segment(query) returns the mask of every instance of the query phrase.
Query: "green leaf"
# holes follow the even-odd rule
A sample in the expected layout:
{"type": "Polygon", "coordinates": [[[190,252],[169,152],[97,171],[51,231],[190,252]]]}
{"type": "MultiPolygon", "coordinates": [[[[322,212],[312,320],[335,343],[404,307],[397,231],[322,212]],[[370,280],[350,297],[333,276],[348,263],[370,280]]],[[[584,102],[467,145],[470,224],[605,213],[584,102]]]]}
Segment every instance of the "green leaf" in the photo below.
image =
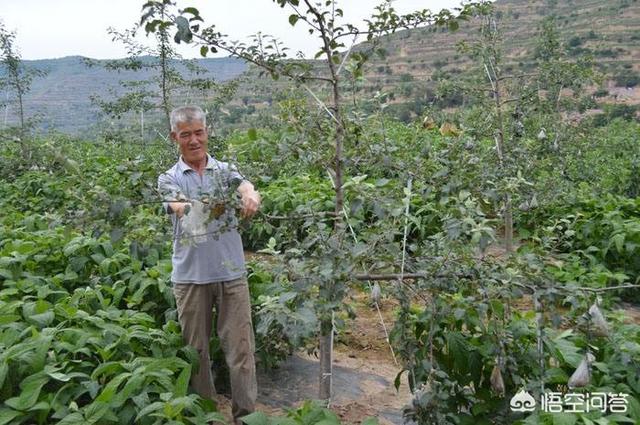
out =
{"type": "Polygon", "coordinates": [[[115,372],[119,372],[125,370],[120,362],[108,362],[101,364],[95,368],[91,375],[91,379],[96,380],[102,375],[108,376],[109,375],[115,374],[115,372]]]}
{"type": "Polygon", "coordinates": [[[640,421],[640,403],[637,398],[633,397],[632,396],[629,400],[628,410],[628,414],[633,418],[636,420],[640,421]]]}
{"type": "Polygon", "coordinates": [[[186,43],[190,43],[192,39],[192,34],[191,30],[189,26],[189,21],[185,18],[179,15],[176,20],[177,31],[173,39],[179,44],[182,40],[186,43]]]}
{"type": "Polygon", "coordinates": [[[94,401],[94,402],[85,407],[83,410],[86,421],[91,424],[95,423],[105,416],[108,413],[110,406],[109,404],[99,401],[94,401]]]}
{"type": "Polygon", "coordinates": [[[160,410],[163,408],[165,403],[158,401],[147,406],[140,410],[136,418],[135,422],[138,422],[140,418],[141,418],[155,411],[160,410]]]}
{"type": "Polygon", "coordinates": [[[209,49],[208,46],[201,46],[200,51],[200,53],[202,57],[206,57],[208,53],[209,49]]]}
{"type": "Polygon", "coordinates": [[[262,412],[255,412],[241,418],[242,422],[248,425],[270,425],[269,418],[262,412]]]}
{"type": "Polygon", "coordinates": [[[490,407],[488,403],[476,403],[471,407],[471,411],[474,417],[478,416],[479,417],[489,411],[490,407]]]}
{"type": "Polygon", "coordinates": [[[324,419],[315,423],[315,425],[340,425],[340,423],[338,419],[336,418],[326,418],[328,419],[324,419]]]}
{"type": "Polygon", "coordinates": [[[9,314],[7,315],[0,315],[0,325],[4,325],[15,322],[20,321],[21,317],[21,316],[13,314],[9,314]]]}
{"type": "Polygon", "coordinates": [[[48,411],[51,409],[51,405],[48,402],[44,401],[40,401],[30,408],[29,411],[36,411],[41,410],[48,411]]]}
{"type": "Polygon", "coordinates": [[[618,253],[623,253],[624,251],[624,247],[625,235],[626,234],[623,233],[612,236],[610,243],[610,247],[612,243],[613,244],[614,244],[618,253]]]}
{"type": "Polygon", "coordinates": [[[492,300],[490,301],[491,307],[495,315],[500,318],[504,315],[504,305],[502,301],[500,300],[492,300]]]}
{"type": "Polygon", "coordinates": [[[145,25],[145,31],[146,33],[150,33],[155,32],[158,22],[157,20],[153,20],[155,21],[147,22],[145,25]]]}
{"type": "Polygon", "coordinates": [[[29,322],[37,325],[43,327],[50,325],[54,321],[55,317],[51,304],[43,300],[37,300],[39,301],[24,304],[22,308],[24,317],[29,322]]]}
{"type": "Polygon", "coordinates": [[[614,414],[606,416],[606,419],[613,422],[613,423],[620,424],[625,423],[636,424],[637,422],[633,419],[632,419],[627,416],[619,414],[614,414]]]}
{"type": "Polygon", "coordinates": [[[524,420],[523,425],[539,425],[542,423],[547,423],[545,422],[541,422],[541,418],[538,414],[537,412],[529,416],[524,420]]]}
{"type": "Polygon", "coordinates": [[[2,388],[5,379],[8,371],[8,366],[7,362],[3,360],[4,361],[0,362],[0,388],[2,388]]]}
{"type": "Polygon", "coordinates": [[[9,423],[14,419],[18,417],[24,415],[20,412],[9,408],[0,408],[0,425],[4,425],[9,423]]]}
{"type": "Polygon", "coordinates": [[[565,412],[561,413],[553,413],[552,416],[553,421],[553,425],[573,425],[577,422],[578,418],[578,416],[574,414],[570,413],[566,413],[565,412]]]}
{"type": "Polygon", "coordinates": [[[183,12],[181,13],[189,13],[195,16],[199,16],[199,10],[193,7],[187,7],[181,11],[183,12]]]}
{"type": "Polygon", "coordinates": [[[30,376],[25,379],[20,386],[21,391],[19,396],[6,400],[5,404],[17,410],[25,411],[35,405],[37,401],[43,386],[48,382],[49,377],[41,372],[30,376]]]}
{"type": "Polygon", "coordinates": [[[96,399],[96,400],[104,402],[109,403],[116,394],[117,389],[123,381],[131,376],[132,373],[124,372],[114,378],[108,383],[100,394],[96,399]]]}
{"type": "MultiPolygon", "coordinates": [[[[118,391],[116,395],[113,397],[109,403],[112,409],[121,407],[130,398],[132,398],[132,394],[139,394],[144,384],[146,377],[141,373],[136,372],[126,383],[122,389],[118,391]]],[[[147,402],[142,405],[148,404],[148,399],[147,402]]]]}
{"type": "Polygon", "coordinates": [[[585,425],[594,425],[594,422],[592,421],[584,415],[581,414],[580,417],[584,424],[585,425]]]}
{"type": "Polygon", "coordinates": [[[405,370],[401,370],[396,376],[394,380],[394,386],[396,390],[398,390],[401,384],[401,377],[405,370]]]}
{"type": "Polygon", "coordinates": [[[46,312],[32,315],[28,317],[28,321],[32,322],[42,327],[50,325],[55,319],[55,315],[53,311],[48,311],[46,312]]]}
{"type": "Polygon", "coordinates": [[[64,418],[64,419],[57,423],[57,425],[86,425],[86,421],[84,417],[78,412],[74,412],[64,418]]]}
{"type": "Polygon", "coordinates": [[[569,377],[563,369],[559,368],[550,368],[545,371],[545,383],[550,384],[564,384],[568,381],[569,377]]]}
{"type": "Polygon", "coordinates": [[[249,139],[249,140],[254,141],[258,140],[257,131],[255,128],[251,128],[247,130],[247,135],[249,139]]]}
{"type": "Polygon", "coordinates": [[[174,393],[176,397],[181,397],[186,396],[191,375],[191,365],[187,365],[181,372],[178,377],[175,386],[174,393]]]}
{"type": "Polygon", "coordinates": [[[205,415],[204,419],[207,423],[218,422],[222,423],[226,423],[226,421],[225,416],[218,412],[210,412],[205,415]]]}
{"type": "Polygon", "coordinates": [[[464,336],[459,332],[450,332],[446,334],[447,347],[449,354],[453,359],[454,367],[457,371],[464,373],[468,371],[470,355],[470,348],[464,336]]]}
{"type": "Polygon", "coordinates": [[[581,350],[575,344],[564,337],[565,333],[553,339],[552,343],[553,347],[558,351],[564,361],[573,367],[577,367],[580,363],[583,357],[581,350]]]}
{"type": "Polygon", "coordinates": [[[62,382],[66,382],[70,380],[71,378],[71,376],[63,373],[57,372],[48,372],[47,375],[54,379],[62,382]]]}
{"type": "Polygon", "coordinates": [[[295,14],[291,14],[288,19],[291,26],[295,26],[299,18],[299,16],[295,14]]]}

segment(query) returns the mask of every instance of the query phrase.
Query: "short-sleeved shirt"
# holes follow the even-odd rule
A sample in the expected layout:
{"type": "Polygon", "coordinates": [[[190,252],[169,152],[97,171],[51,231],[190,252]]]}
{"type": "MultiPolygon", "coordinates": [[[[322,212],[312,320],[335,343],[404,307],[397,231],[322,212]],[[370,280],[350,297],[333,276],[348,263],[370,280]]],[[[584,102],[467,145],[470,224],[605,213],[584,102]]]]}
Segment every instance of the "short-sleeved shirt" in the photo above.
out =
{"type": "MultiPolygon", "coordinates": [[[[214,219],[206,225],[206,232],[197,236],[197,242],[189,239],[190,235],[185,237],[183,229],[183,218],[178,218],[175,214],[171,214],[174,236],[172,262],[173,267],[171,279],[174,284],[200,284],[229,281],[242,277],[245,273],[244,255],[241,238],[237,230],[237,220],[233,210],[227,209],[218,219],[214,219]]],[[[244,179],[235,167],[207,155],[207,164],[202,176],[184,162],[182,156],[173,167],[158,177],[158,188],[164,199],[166,212],[172,213],[167,202],[183,200],[219,199],[223,196],[229,196],[229,191],[234,191],[244,179]]]]}

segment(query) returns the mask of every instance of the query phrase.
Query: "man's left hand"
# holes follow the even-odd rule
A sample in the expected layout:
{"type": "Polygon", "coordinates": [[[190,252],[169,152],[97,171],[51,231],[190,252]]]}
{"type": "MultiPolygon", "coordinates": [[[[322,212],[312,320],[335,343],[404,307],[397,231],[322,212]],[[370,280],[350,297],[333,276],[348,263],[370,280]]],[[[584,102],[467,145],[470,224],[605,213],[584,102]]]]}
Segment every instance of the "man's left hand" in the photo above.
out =
{"type": "Polygon", "coordinates": [[[240,193],[241,197],[242,207],[241,212],[241,216],[243,219],[250,218],[255,215],[259,208],[261,202],[261,198],[259,193],[255,189],[253,185],[249,182],[245,180],[238,188],[238,192],[240,193]]]}

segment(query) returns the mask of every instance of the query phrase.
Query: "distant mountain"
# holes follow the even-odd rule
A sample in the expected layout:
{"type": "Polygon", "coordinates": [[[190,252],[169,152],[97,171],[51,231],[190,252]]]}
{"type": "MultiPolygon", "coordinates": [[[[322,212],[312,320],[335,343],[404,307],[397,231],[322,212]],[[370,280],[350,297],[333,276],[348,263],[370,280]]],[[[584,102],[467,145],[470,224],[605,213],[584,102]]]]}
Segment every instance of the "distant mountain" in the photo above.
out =
{"type": "MultiPolygon", "coordinates": [[[[640,0],[499,0],[495,2],[499,28],[504,34],[503,48],[506,66],[526,69],[534,59],[535,47],[541,24],[545,17],[554,16],[560,36],[569,53],[569,59],[589,55],[593,57],[597,67],[613,80],[624,83],[622,76],[640,73],[640,0]]],[[[381,87],[390,86],[408,80],[431,80],[435,74],[446,72],[454,75],[465,70],[469,64],[469,59],[457,51],[456,44],[463,40],[468,40],[477,35],[478,25],[472,21],[461,24],[460,29],[453,33],[444,28],[417,29],[398,32],[384,40],[383,45],[387,52],[386,59],[375,61],[367,77],[381,87]]]]}
{"type": "MultiPolygon", "coordinates": [[[[39,125],[43,130],[52,129],[72,134],[79,135],[95,126],[100,116],[99,108],[91,103],[90,96],[98,95],[107,99],[112,97],[109,90],[113,89],[117,93],[123,93],[119,81],[138,81],[152,79],[154,74],[152,70],[112,72],[104,68],[105,60],[96,60],[95,65],[90,67],[85,64],[85,58],[78,56],[70,56],[57,59],[33,60],[24,60],[26,66],[47,71],[47,76],[33,80],[31,90],[24,99],[25,113],[28,117],[39,116],[39,125]]],[[[243,73],[247,68],[243,61],[230,58],[204,58],[194,61],[207,72],[198,77],[213,78],[217,81],[226,81],[237,77],[243,73]]],[[[2,111],[2,123],[6,119],[9,126],[18,122],[13,104],[6,111],[2,111]]],[[[176,68],[184,74],[188,75],[187,69],[180,65],[176,68]]],[[[6,100],[7,94],[0,92],[0,101],[6,100]]]]}
{"type": "MultiPolygon", "coordinates": [[[[588,95],[598,90],[598,101],[640,104],[640,0],[498,0],[494,3],[497,13],[499,30],[503,33],[504,70],[508,73],[526,72],[533,65],[537,38],[544,18],[554,16],[560,37],[567,50],[568,61],[589,55],[593,57],[595,65],[604,77],[603,89],[592,88],[588,95]]],[[[464,40],[468,41],[478,37],[478,22],[473,20],[462,22],[458,31],[452,32],[445,28],[428,28],[404,30],[383,38],[379,43],[386,52],[385,58],[372,57],[365,70],[365,83],[359,83],[359,96],[369,98],[379,91],[391,94],[391,102],[396,115],[410,118],[420,114],[439,81],[444,78],[454,78],[467,72],[472,64],[468,56],[458,51],[457,44],[464,40]]],[[[286,86],[281,82],[274,82],[267,78],[258,79],[255,69],[246,84],[240,87],[240,95],[245,97],[245,103],[260,105],[273,96],[274,88],[286,86]]],[[[355,50],[364,46],[355,46],[355,50]]]]}
{"type": "MultiPolygon", "coordinates": [[[[537,36],[542,20],[549,15],[555,16],[559,32],[572,60],[590,54],[605,77],[604,88],[599,90],[599,101],[640,104],[640,0],[497,0],[495,4],[504,38],[505,70],[515,72],[527,70],[533,63],[537,36]]],[[[375,58],[369,63],[365,74],[366,80],[358,95],[370,97],[377,91],[393,92],[394,103],[406,119],[420,114],[430,92],[442,76],[454,77],[469,70],[470,61],[467,56],[458,52],[455,45],[460,41],[472,39],[477,32],[477,23],[470,21],[462,24],[459,30],[453,33],[443,28],[413,29],[399,32],[380,40],[387,53],[385,59],[375,58]]],[[[68,57],[59,59],[26,61],[27,65],[48,70],[46,78],[34,80],[32,90],[25,100],[27,115],[40,114],[43,118],[41,127],[77,134],[84,133],[99,121],[99,110],[90,103],[89,97],[95,94],[108,97],[110,88],[118,88],[120,80],[139,80],[152,78],[151,72],[110,72],[99,66],[85,67],[82,57],[68,57]]],[[[222,110],[224,120],[230,127],[246,125],[245,118],[256,111],[270,108],[279,91],[291,87],[283,78],[276,82],[268,77],[260,77],[258,72],[239,60],[228,58],[198,59],[196,63],[207,70],[206,76],[225,81],[243,75],[234,100],[222,110]]],[[[8,123],[15,122],[15,114],[9,108],[7,117],[8,123]]],[[[0,102],[5,95],[0,91],[0,102]]]]}

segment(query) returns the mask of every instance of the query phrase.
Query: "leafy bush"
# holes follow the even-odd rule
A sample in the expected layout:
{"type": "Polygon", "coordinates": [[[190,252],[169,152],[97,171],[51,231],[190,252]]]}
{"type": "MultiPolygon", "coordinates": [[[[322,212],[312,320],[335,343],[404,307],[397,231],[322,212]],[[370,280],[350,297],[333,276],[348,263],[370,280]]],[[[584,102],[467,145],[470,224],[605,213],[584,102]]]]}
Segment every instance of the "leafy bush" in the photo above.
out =
{"type": "MultiPolygon", "coordinates": [[[[558,280],[562,282],[578,283],[582,286],[591,286],[604,287],[612,284],[637,283],[640,275],[640,202],[636,199],[621,198],[609,195],[603,198],[590,198],[579,201],[575,204],[564,205],[563,210],[557,211],[553,224],[540,230],[540,236],[545,244],[554,251],[567,254],[564,264],[550,269],[558,280]]],[[[633,297],[634,292],[629,292],[628,296],[633,297]]]]}
{"type": "Polygon", "coordinates": [[[628,71],[621,74],[614,76],[614,80],[617,86],[622,87],[628,88],[632,88],[640,84],[640,74],[635,73],[628,71]]]}
{"type": "Polygon", "coordinates": [[[601,88],[594,92],[593,96],[597,98],[602,97],[604,97],[608,95],[609,95],[609,91],[607,89],[603,88],[601,88]]]}
{"type": "MultiPolygon", "coordinates": [[[[76,424],[85,423],[202,423],[222,419],[212,403],[187,392],[192,368],[198,367],[196,354],[183,345],[170,284],[170,229],[154,189],[158,171],[166,168],[164,146],[155,145],[142,152],[125,147],[58,140],[53,142],[52,153],[38,151],[37,168],[25,161],[11,180],[0,180],[0,194],[6,201],[0,221],[0,400],[0,423],[76,424]],[[75,161],[76,167],[66,167],[66,161],[75,161]]],[[[287,326],[300,313],[280,295],[284,291],[256,261],[250,264],[250,280],[258,345],[257,356],[270,368],[304,341],[287,326]]],[[[7,158],[18,158],[20,146],[3,146],[7,158]]]]}
{"type": "Polygon", "coordinates": [[[405,412],[408,417],[421,423],[515,423],[519,424],[552,423],[560,417],[569,415],[573,423],[589,424],[605,416],[615,423],[638,420],[640,416],[640,330],[637,326],[624,324],[620,315],[608,315],[611,333],[608,338],[594,336],[590,315],[582,315],[588,308],[590,296],[582,296],[573,289],[562,291],[554,286],[533,258],[529,258],[530,264],[514,262],[504,266],[479,265],[459,257],[451,263],[439,266],[441,278],[422,284],[431,288],[434,297],[422,306],[413,306],[409,314],[401,313],[393,332],[395,343],[404,359],[409,385],[416,390],[412,403],[405,412]],[[565,392],[567,382],[588,351],[596,356],[589,385],[574,392],[611,392],[612,388],[630,395],[628,414],[622,415],[594,412],[583,415],[557,414],[538,412],[525,416],[510,409],[509,400],[522,389],[539,396],[542,384],[546,391],[565,392]],[[565,313],[562,322],[552,306],[563,302],[572,303],[574,313],[565,313]],[[523,293],[532,293],[533,301],[523,297],[523,293]],[[552,323],[562,323],[561,328],[552,323]]]}
{"type": "Polygon", "coordinates": [[[634,105],[618,104],[614,105],[605,105],[605,112],[597,115],[593,118],[592,123],[594,127],[603,127],[614,122],[617,119],[622,119],[626,121],[637,121],[637,115],[638,107],[634,105]]]}

